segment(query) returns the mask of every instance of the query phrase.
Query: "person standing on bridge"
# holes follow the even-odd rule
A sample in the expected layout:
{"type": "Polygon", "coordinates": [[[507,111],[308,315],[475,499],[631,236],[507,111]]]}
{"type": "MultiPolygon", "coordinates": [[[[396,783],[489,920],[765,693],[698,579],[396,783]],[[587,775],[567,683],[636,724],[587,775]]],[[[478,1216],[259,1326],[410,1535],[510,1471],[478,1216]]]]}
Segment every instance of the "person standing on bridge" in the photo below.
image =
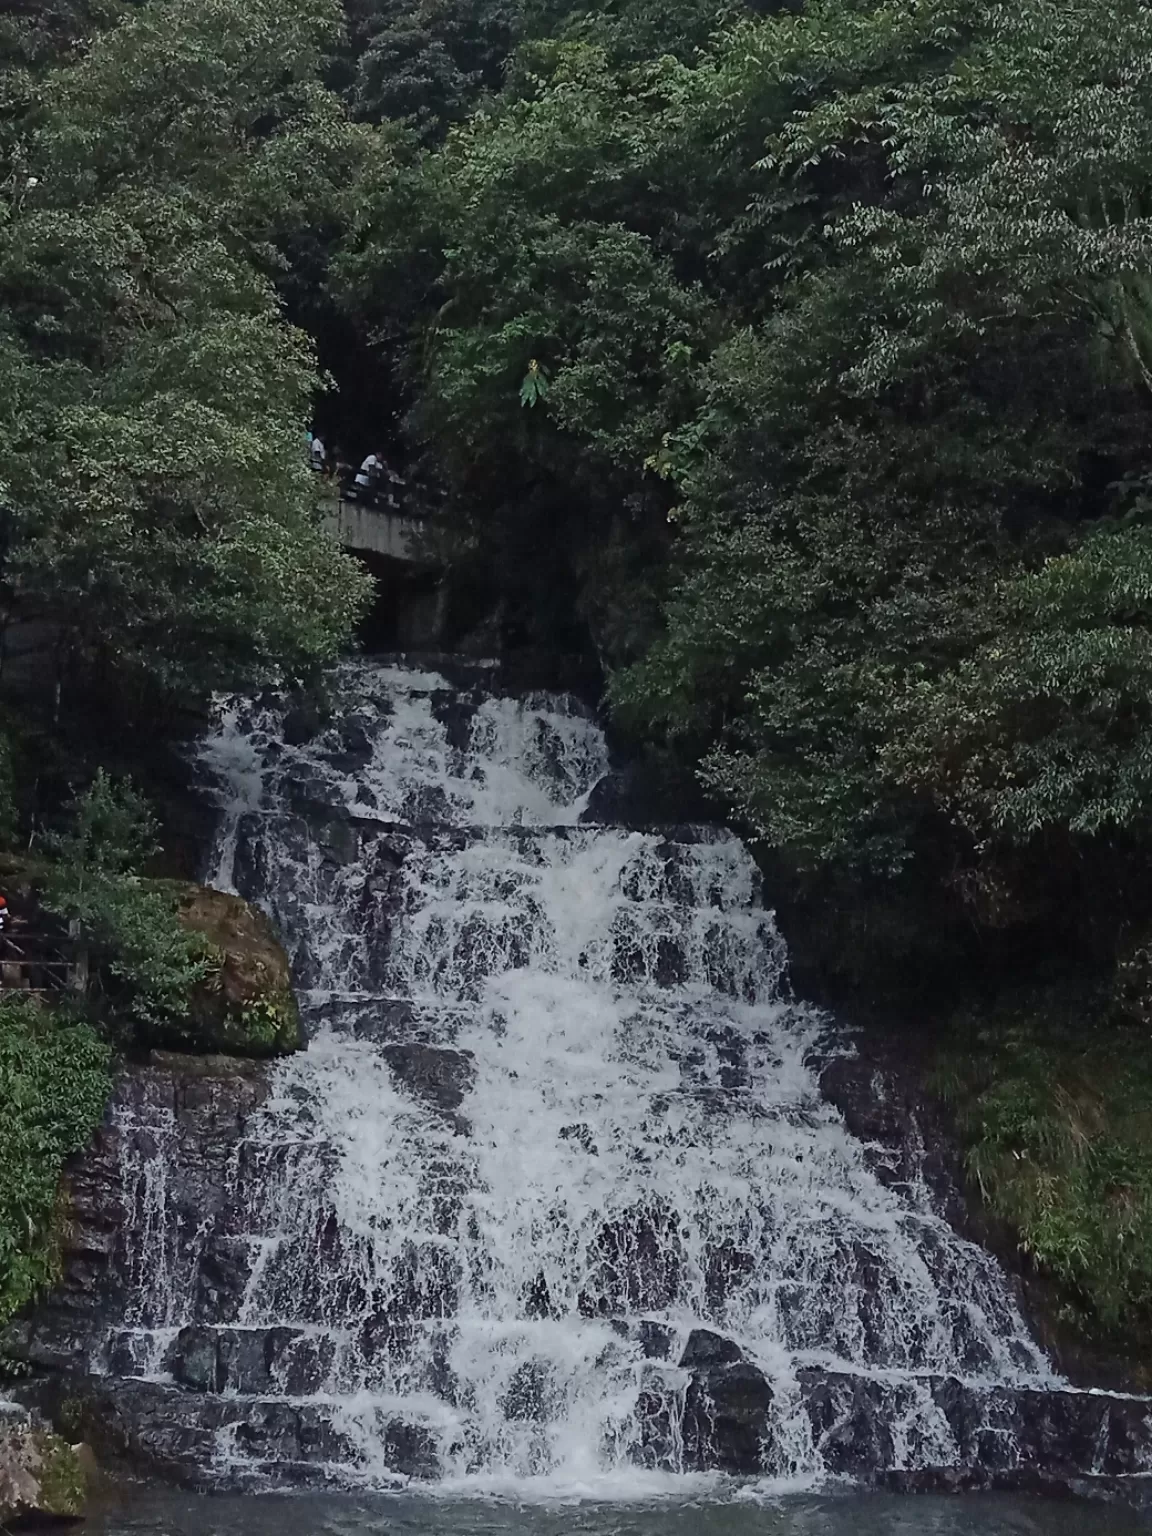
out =
{"type": "Polygon", "coordinates": [[[367,499],[373,497],[379,485],[384,471],[383,458],[375,452],[371,452],[363,461],[355,477],[354,483],[357,491],[367,499]]]}
{"type": "Polygon", "coordinates": [[[360,497],[375,504],[379,502],[394,509],[397,503],[392,488],[403,485],[403,481],[389,465],[380,451],[375,450],[366,457],[355,477],[355,486],[360,497]]]}

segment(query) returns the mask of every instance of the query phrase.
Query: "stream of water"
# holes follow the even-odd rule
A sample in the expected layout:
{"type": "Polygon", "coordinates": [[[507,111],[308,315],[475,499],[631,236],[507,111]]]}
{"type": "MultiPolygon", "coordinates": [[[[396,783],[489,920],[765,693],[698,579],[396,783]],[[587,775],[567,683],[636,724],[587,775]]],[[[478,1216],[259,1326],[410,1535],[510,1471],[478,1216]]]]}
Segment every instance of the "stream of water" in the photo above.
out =
{"type": "Polygon", "coordinates": [[[609,767],[602,731],[575,701],[549,696],[518,698],[408,667],[357,662],[342,670],[333,720],[301,729],[269,702],[228,704],[200,759],[223,811],[212,882],[262,903],[289,947],[311,1042],[280,1066],[230,1165],[226,1211],[176,1239],[170,1121],[148,1122],[123,1170],[135,1202],[132,1312],[117,1335],[116,1356],[147,1382],[210,1383],[221,1396],[206,1471],[225,1483],[274,1470],[376,1490],[424,1477],[461,1496],[692,1492],[702,1475],[755,1471],[763,1488],[805,1489],[840,1471],[949,1467],[971,1459],[1010,1468],[1021,1459],[1014,1393],[1059,1387],[994,1260],[941,1220],[923,1183],[881,1166],[819,1094],[816,1065],[837,1047],[824,1018],[792,1000],[784,980],[786,955],[745,847],[723,829],[638,830],[587,823],[588,796],[609,767]],[[238,1308],[213,1314],[205,1270],[221,1232],[244,1276],[238,1308]]]}

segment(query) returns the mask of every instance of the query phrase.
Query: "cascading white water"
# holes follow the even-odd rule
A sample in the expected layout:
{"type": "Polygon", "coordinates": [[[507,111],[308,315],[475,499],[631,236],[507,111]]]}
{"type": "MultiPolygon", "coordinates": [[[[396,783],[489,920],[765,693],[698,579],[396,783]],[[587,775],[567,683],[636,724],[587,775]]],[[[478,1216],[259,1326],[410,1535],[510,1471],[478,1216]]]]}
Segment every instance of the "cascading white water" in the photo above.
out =
{"type": "MultiPolygon", "coordinates": [[[[949,1465],[955,1447],[927,1382],[948,1375],[985,1387],[1054,1383],[993,1260],[935,1215],[926,1189],[887,1182],[820,1093],[810,1062],[827,1022],[786,995],[783,945],[759,899],[757,870],[738,840],[723,831],[681,828],[677,837],[578,823],[591,790],[608,766],[602,734],[575,704],[558,698],[461,697],[438,675],[366,664],[343,669],[340,719],[301,746],[287,745],[275,710],[229,705],[202,757],[220,784],[224,815],[213,880],[264,902],[292,953],[313,1035],[309,1049],[275,1067],[272,1094],[252,1124],[234,1173],[249,1264],[239,1330],[295,1329],[273,1372],[278,1392],[321,1411],[341,1447],[341,1475],[377,1487],[395,1481],[397,1438],[415,1427],[447,1484],[588,1488],[683,1472],[680,1414],[691,1377],[683,1347],[701,1326],[736,1343],[772,1384],[761,1467],[785,1483],[818,1479],[825,1466],[800,1394],[803,1373],[815,1369],[872,1379],[883,1392],[897,1467],[949,1465]]],[[[170,1338],[189,1284],[167,1256],[154,1212],[142,1227],[140,1330],[170,1338]]],[[[215,1453],[227,1464],[246,1454],[226,1429],[215,1453]]]]}

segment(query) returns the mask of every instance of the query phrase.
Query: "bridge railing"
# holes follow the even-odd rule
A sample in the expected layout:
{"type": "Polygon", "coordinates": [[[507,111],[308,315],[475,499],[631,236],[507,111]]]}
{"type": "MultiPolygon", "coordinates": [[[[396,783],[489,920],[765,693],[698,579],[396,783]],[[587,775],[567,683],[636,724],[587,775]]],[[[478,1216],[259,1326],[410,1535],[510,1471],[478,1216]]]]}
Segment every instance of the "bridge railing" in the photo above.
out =
{"type": "Polygon", "coordinates": [[[55,934],[18,930],[0,935],[0,990],[44,995],[64,992],[85,993],[89,979],[89,953],[87,945],[76,938],[55,934]]]}
{"type": "Polygon", "coordinates": [[[422,537],[426,522],[425,517],[408,512],[402,504],[391,505],[384,498],[345,495],[335,485],[320,498],[325,531],[346,548],[367,552],[414,564],[426,563],[422,537]]]}

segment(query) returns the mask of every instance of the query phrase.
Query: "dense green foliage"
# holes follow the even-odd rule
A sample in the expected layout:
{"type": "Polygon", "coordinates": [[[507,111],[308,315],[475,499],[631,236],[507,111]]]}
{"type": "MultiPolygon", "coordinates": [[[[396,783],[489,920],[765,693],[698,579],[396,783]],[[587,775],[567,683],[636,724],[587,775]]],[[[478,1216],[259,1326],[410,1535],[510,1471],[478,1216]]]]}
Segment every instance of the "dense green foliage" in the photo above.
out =
{"type": "Polygon", "coordinates": [[[295,1050],[300,1044],[299,1020],[286,963],[266,919],[239,898],[179,882],[145,878],[139,872],[159,850],[157,825],[148,804],[129,781],[115,781],[101,770],[68,810],[62,829],[42,839],[50,858],[35,871],[42,908],[67,924],[90,958],[87,1006],[126,1048],[163,1046],[261,1056],[295,1050]]]}
{"type": "Polygon", "coordinates": [[[136,872],[156,850],[156,826],[146,803],[129,783],[115,783],[101,771],[72,807],[65,830],[45,840],[52,857],[44,876],[43,905],[74,928],[92,948],[97,984],[108,990],[118,1011],[142,1036],[188,1016],[193,991],[210,973],[213,960],[199,936],[186,930],[178,921],[176,896],[141,880],[136,872]]]}
{"type": "Polygon", "coordinates": [[[4,1177],[0,1184],[0,1326],[53,1276],[56,1259],[56,1220],[58,1183],[65,1158],[85,1144],[102,1115],[109,1088],[108,1049],[87,1024],[68,1019],[29,1000],[9,995],[0,998],[0,1146],[3,1150],[4,1177]]]}
{"type": "MultiPolygon", "coordinates": [[[[747,827],[778,874],[859,902],[874,972],[947,950],[952,978],[988,965],[983,987],[1056,981],[1055,960],[1102,997],[1135,990],[1127,935],[1152,917],[1152,448],[1152,5],[1137,0],[398,0],[326,0],[56,0],[3,18],[0,93],[0,583],[14,608],[58,624],[63,673],[175,694],[306,670],[338,651],[363,600],[365,581],[319,534],[300,446],[310,408],[353,454],[382,446],[398,457],[450,566],[489,588],[484,642],[580,648],[607,680],[617,723],[747,827]]],[[[1144,1067],[1125,1057],[1132,1015],[1094,1004],[1077,1034],[1040,1005],[1031,1025],[1002,1011],[969,1040],[966,1106],[974,1173],[1030,1251],[1103,1320],[1144,1305],[1145,1260],[1124,1211],[1144,1209],[1134,1131],[1144,1067]]],[[[103,975],[137,1022],[171,1020],[213,963],[176,929],[170,902],[97,844],[131,798],[101,780],[60,856],[49,900],[104,948],[103,975]]]]}
{"type": "Polygon", "coordinates": [[[968,1169],[990,1215],[1017,1231],[1023,1252],[1065,1287],[1064,1317],[1099,1342],[1146,1351],[1152,1332],[1152,1062],[1145,1019],[1134,1019],[1121,998],[1070,986],[1006,996],[992,1013],[957,1021],[956,1043],[939,1073],[938,1085],[956,1106],[968,1144],[968,1169]]]}
{"type": "Polygon", "coordinates": [[[36,69],[7,66],[0,132],[0,489],[3,517],[0,580],[24,612],[44,612],[64,627],[63,646],[74,668],[144,672],[169,687],[236,683],[330,658],[345,640],[365,587],[354,566],[319,531],[301,446],[316,380],[308,339],[285,323],[275,290],[295,230],[333,216],[334,188],[356,155],[355,137],[317,78],[339,20],[325,0],[284,4],[230,0],[153,0],[36,69]]]}
{"type": "Polygon", "coordinates": [[[800,12],[682,7],[653,32],[643,5],[525,20],[502,86],[430,152],[396,150],[366,164],[362,223],[338,263],[350,304],[397,350],[414,392],[411,430],[426,446],[458,535],[531,590],[564,567],[605,664],[635,661],[612,685],[622,716],[702,750],[704,781],[769,843],[815,865],[833,859],[893,872],[926,849],[951,863],[957,892],[983,919],[1028,904],[1020,852],[1075,860],[1094,839],[1143,831],[1151,762],[1144,625],[1148,585],[1146,427],[1152,381],[1152,250],[1145,210],[1152,144],[1149,11],[1142,2],[865,4],[812,0],[800,12]],[[671,583],[656,627],[672,521],[671,583]]]}
{"type": "MultiPolygon", "coordinates": [[[[903,37],[929,56],[948,43],[946,67],[925,58],[917,77],[878,88],[861,79],[787,122],[774,148],[774,164],[805,175],[868,144],[884,155],[886,190],[846,208],[829,233],[831,259],[796,281],[763,327],[735,337],[712,358],[707,403],[685,447],[685,575],[670,605],[668,634],[619,692],[678,728],[700,726],[721,737],[705,763],[708,781],[770,841],[821,859],[846,856],[894,867],[927,835],[946,838],[975,893],[1019,847],[1142,827],[1149,791],[1146,481],[1141,425],[1148,411],[1146,273],[1152,253],[1140,203],[1152,146],[1148,16],[1142,5],[919,7],[918,36],[903,37]],[[1101,462],[1106,483],[1092,498],[1084,460],[1101,462]]],[[[899,19],[880,10],[868,20],[876,45],[888,41],[899,19]]]]}

